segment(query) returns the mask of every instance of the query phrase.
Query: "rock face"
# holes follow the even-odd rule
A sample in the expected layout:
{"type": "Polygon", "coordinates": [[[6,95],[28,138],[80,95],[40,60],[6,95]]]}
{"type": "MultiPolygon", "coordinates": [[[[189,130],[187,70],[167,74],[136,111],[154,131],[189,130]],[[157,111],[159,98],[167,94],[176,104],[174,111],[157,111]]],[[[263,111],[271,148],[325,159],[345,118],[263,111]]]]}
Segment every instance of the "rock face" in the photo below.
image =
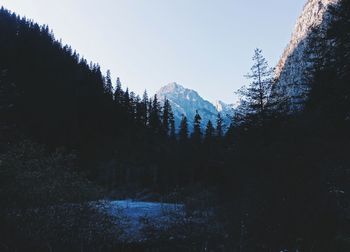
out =
{"type": "Polygon", "coordinates": [[[233,104],[227,104],[222,101],[216,101],[215,104],[216,109],[222,116],[224,121],[224,125],[227,126],[228,126],[231,124],[233,116],[234,116],[235,110],[239,105],[239,103],[238,102],[233,104]]]}
{"type": "Polygon", "coordinates": [[[219,105],[217,107],[208,101],[204,99],[195,91],[184,87],[174,82],[167,85],[161,88],[157,93],[158,98],[163,103],[165,99],[168,99],[172,107],[174,114],[176,127],[178,130],[183,114],[187,117],[189,125],[189,129],[192,130],[193,121],[197,110],[202,118],[202,128],[204,129],[210,119],[215,127],[216,125],[217,114],[221,113],[224,120],[224,124],[228,127],[230,120],[229,115],[232,115],[233,111],[230,114],[229,109],[230,105],[228,105],[220,101],[216,103],[219,105]]]}
{"type": "Polygon", "coordinates": [[[300,96],[307,86],[308,83],[305,83],[304,73],[305,67],[309,64],[305,57],[306,57],[306,51],[309,46],[308,38],[312,28],[320,25],[323,26],[327,26],[330,18],[329,12],[327,10],[330,5],[339,2],[339,0],[308,0],[304,7],[302,14],[298,19],[290,42],[283,54],[276,68],[275,74],[277,80],[275,84],[276,91],[282,91],[286,95],[291,98],[291,103],[292,109],[299,109],[302,103],[300,96]]]}

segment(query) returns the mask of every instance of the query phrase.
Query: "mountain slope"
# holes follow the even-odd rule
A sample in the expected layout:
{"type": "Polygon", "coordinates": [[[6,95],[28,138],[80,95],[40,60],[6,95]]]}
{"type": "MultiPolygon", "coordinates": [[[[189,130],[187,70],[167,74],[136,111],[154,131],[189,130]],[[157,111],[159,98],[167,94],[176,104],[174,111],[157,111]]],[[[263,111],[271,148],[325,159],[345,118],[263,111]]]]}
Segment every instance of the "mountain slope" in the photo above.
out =
{"type": "Polygon", "coordinates": [[[215,106],[211,103],[203,98],[194,90],[188,89],[174,82],[167,85],[163,87],[157,92],[157,96],[159,97],[160,101],[169,100],[171,105],[174,112],[176,127],[178,130],[182,116],[183,114],[187,117],[189,124],[189,128],[191,129],[193,124],[193,120],[197,110],[202,118],[202,128],[204,128],[210,119],[214,125],[216,125],[217,115],[219,112],[223,115],[225,125],[228,126],[230,121],[230,117],[232,113],[229,108],[230,106],[220,101],[216,103],[221,106],[215,106]]]}
{"type": "Polygon", "coordinates": [[[218,112],[226,118],[231,118],[233,115],[235,108],[240,104],[227,104],[222,101],[216,101],[215,103],[215,107],[218,112]]]}
{"type": "Polygon", "coordinates": [[[275,74],[277,80],[275,84],[278,91],[283,92],[288,96],[291,97],[292,109],[298,109],[300,106],[300,96],[304,89],[303,87],[309,83],[305,83],[305,78],[304,71],[306,67],[310,67],[310,62],[305,58],[307,50],[310,45],[309,36],[315,26],[327,26],[329,22],[330,16],[327,8],[332,4],[339,2],[339,0],[308,0],[305,5],[302,13],[298,19],[290,42],[286,48],[276,68],[275,74]]]}

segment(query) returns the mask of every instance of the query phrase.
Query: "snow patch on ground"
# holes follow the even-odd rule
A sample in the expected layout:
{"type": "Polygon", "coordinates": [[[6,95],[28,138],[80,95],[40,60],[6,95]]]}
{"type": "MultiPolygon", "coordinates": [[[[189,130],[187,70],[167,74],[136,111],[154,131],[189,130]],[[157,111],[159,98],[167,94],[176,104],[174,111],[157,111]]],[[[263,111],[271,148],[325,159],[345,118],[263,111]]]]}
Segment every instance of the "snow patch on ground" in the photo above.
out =
{"type": "Polygon", "coordinates": [[[122,209],[128,217],[134,218],[138,218],[146,215],[149,217],[157,217],[161,216],[165,212],[170,210],[171,211],[183,210],[184,205],[178,204],[161,203],[153,202],[140,202],[129,200],[122,200],[120,201],[112,201],[109,203],[111,208],[110,209],[110,213],[112,214],[116,213],[113,211],[122,209]]]}
{"type": "Polygon", "coordinates": [[[170,214],[175,213],[184,213],[184,205],[180,204],[159,203],[155,202],[141,202],[129,200],[120,200],[116,201],[111,201],[106,203],[103,210],[108,212],[106,213],[112,216],[124,218],[126,223],[125,228],[125,239],[128,240],[138,241],[144,239],[142,232],[143,224],[141,219],[146,218],[154,223],[161,225],[167,218],[170,218],[170,214]]]}

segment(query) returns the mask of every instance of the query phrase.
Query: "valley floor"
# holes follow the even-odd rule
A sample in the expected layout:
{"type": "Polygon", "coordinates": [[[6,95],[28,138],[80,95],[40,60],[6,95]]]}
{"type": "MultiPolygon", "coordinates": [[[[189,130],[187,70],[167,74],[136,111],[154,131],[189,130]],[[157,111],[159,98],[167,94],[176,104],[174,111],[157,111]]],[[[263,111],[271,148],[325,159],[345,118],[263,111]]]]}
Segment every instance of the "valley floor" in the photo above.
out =
{"type": "Polygon", "coordinates": [[[126,240],[135,242],[147,239],[143,231],[148,222],[154,225],[161,226],[165,224],[163,223],[169,222],[173,215],[185,215],[184,210],[185,210],[184,205],[180,204],[174,204],[155,202],[144,202],[129,200],[119,200],[117,201],[112,201],[104,203],[104,210],[110,215],[118,218],[122,215],[124,224],[124,230],[125,234],[123,238],[126,240]]]}

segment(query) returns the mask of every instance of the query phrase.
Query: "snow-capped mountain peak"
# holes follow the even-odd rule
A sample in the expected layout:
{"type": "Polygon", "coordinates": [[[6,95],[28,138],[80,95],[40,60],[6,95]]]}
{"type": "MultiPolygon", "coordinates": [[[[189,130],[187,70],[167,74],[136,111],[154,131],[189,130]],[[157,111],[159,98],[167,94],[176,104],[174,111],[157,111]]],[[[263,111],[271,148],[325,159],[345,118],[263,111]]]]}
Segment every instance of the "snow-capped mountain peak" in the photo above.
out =
{"type": "Polygon", "coordinates": [[[217,107],[208,101],[204,99],[194,90],[188,89],[177,83],[173,82],[161,88],[157,93],[157,95],[161,101],[168,99],[171,105],[174,112],[175,120],[177,129],[179,127],[182,115],[186,116],[188,120],[190,129],[191,129],[196,112],[197,111],[201,115],[202,121],[202,128],[206,128],[205,127],[209,120],[215,125],[217,117],[217,114],[223,112],[224,121],[227,122],[229,121],[228,116],[230,106],[222,102],[219,102],[220,106],[221,107],[217,107]]]}
{"type": "Polygon", "coordinates": [[[162,87],[157,93],[162,94],[173,93],[177,92],[178,93],[183,93],[185,92],[185,88],[184,87],[180,85],[175,82],[174,82],[167,84],[168,85],[162,87]]]}

